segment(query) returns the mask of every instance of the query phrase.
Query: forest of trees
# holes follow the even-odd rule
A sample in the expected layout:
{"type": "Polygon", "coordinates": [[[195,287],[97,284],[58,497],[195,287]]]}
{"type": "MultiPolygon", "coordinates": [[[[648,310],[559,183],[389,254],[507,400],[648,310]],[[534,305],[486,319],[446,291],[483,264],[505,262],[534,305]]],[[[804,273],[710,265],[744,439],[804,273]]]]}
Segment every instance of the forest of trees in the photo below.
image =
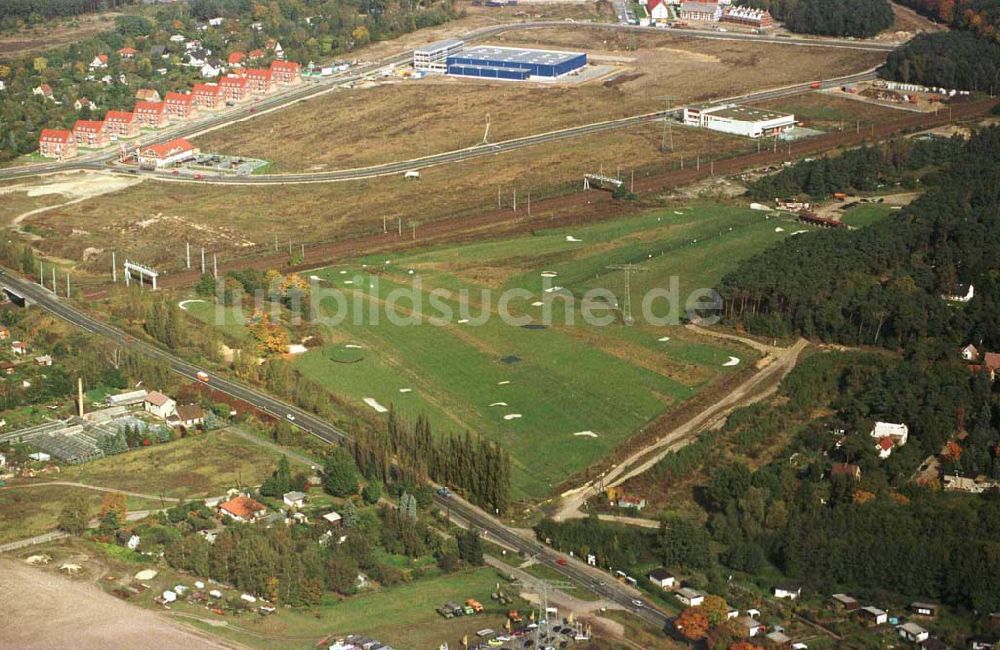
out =
{"type": "Polygon", "coordinates": [[[97,12],[107,10],[115,10],[131,4],[137,4],[137,0],[4,0],[0,5],[0,30],[16,27],[18,21],[23,21],[28,24],[36,24],[49,19],[97,12]]]}
{"type": "Polygon", "coordinates": [[[784,22],[786,27],[792,32],[832,36],[869,38],[888,28],[892,24],[894,16],[888,0],[743,0],[737,4],[768,9],[776,19],[784,22]]]}
{"type": "Polygon", "coordinates": [[[1000,90],[1000,44],[992,40],[979,38],[968,32],[954,31],[919,35],[902,47],[890,53],[885,64],[879,70],[880,76],[894,80],[943,88],[985,92],[994,94],[1000,90]]]}
{"type": "Polygon", "coordinates": [[[968,30],[977,36],[989,38],[1000,42],[1000,4],[993,0],[897,0],[900,4],[910,7],[925,16],[959,30],[968,30]]]}

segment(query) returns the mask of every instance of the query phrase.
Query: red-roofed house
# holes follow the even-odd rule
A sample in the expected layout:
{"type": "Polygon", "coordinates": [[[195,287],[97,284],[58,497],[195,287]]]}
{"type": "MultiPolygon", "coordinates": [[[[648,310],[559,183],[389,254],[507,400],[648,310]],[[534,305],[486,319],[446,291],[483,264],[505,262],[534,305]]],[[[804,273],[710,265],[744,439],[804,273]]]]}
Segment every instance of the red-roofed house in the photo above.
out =
{"type": "Polygon", "coordinates": [[[988,352],[983,355],[983,362],[991,373],[996,373],[1000,368],[1000,353],[988,352]]]}
{"type": "Polygon", "coordinates": [[[167,92],[164,100],[165,112],[171,119],[186,120],[197,116],[198,107],[194,100],[193,95],[174,92],[167,92]]]}
{"type": "Polygon", "coordinates": [[[74,103],[74,108],[77,112],[84,108],[88,108],[91,110],[97,110],[97,105],[93,101],[85,97],[82,97],[77,99],[74,103]]]}
{"type": "Polygon", "coordinates": [[[230,103],[240,102],[248,96],[247,79],[241,76],[229,75],[219,80],[219,87],[225,102],[230,103]]]}
{"type": "Polygon", "coordinates": [[[260,49],[254,49],[249,52],[248,57],[251,60],[259,60],[265,57],[265,52],[260,49]]]}
{"type": "Polygon", "coordinates": [[[141,127],[150,128],[161,128],[165,126],[169,123],[169,117],[165,110],[165,106],[163,102],[138,101],[135,106],[134,111],[135,116],[141,127]]]}
{"type": "Polygon", "coordinates": [[[861,480],[861,471],[860,467],[854,464],[844,463],[835,463],[832,467],[830,473],[830,477],[841,476],[846,476],[856,481],[861,480]]]}
{"type": "Polygon", "coordinates": [[[893,438],[886,436],[877,439],[875,447],[881,459],[889,458],[895,445],[893,438]]]}
{"type": "Polygon", "coordinates": [[[108,56],[104,54],[98,54],[92,61],[89,65],[90,69],[94,70],[98,69],[102,69],[107,67],[108,60],[108,56]]]}
{"type": "Polygon", "coordinates": [[[230,67],[241,67],[246,56],[242,51],[236,51],[238,52],[233,52],[228,56],[227,61],[230,67]]]}
{"type": "Polygon", "coordinates": [[[270,93],[274,88],[274,82],[270,69],[248,69],[246,72],[247,88],[252,94],[259,95],[270,93]]]}
{"type": "Polygon", "coordinates": [[[39,138],[39,153],[42,157],[51,158],[56,158],[61,160],[74,158],[77,154],[75,139],[72,132],[67,130],[43,129],[39,138]]]}
{"type": "Polygon", "coordinates": [[[130,47],[123,47],[118,52],[119,56],[123,59],[134,59],[137,53],[137,49],[130,47]]]}
{"type": "Polygon", "coordinates": [[[647,9],[652,19],[659,21],[672,19],[672,15],[666,0],[648,0],[647,9]]]}
{"type": "Polygon", "coordinates": [[[33,89],[33,95],[38,95],[42,96],[47,99],[54,99],[52,88],[46,83],[44,83],[39,86],[33,89]]]}
{"type": "Polygon", "coordinates": [[[108,111],[105,117],[105,126],[112,140],[132,138],[140,135],[140,125],[134,113],[123,111],[108,111]]]}
{"type": "Polygon", "coordinates": [[[200,108],[210,110],[215,110],[225,105],[224,97],[219,86],[213,83],[198,83],[193,87],[192,94],[194,103],[200,108]]]}
{"type": "Polygon", "coordinates": [[[102,148],[110,145],[110,135],[105,125],[104,121],[86,120],[77,120],[73,128],[73,133],[77,146],[93,148],[102,148]]]}
{"type": "Polygon", "coordinates": [[[138,101],[161,102],[161,97],[158,92],[154,89],[143,88],[137,90],[135,96],[138,101]]]}
{"type": "Polygon", "coordinates": [[[270,69],[273,80],[280,85],[290,85],[299,83],[301,81],[300,70],[300,66],[297,62],[281,61],[272,61],[270,69]]]}
{"type": "Polygon", "coordinates": [[[166,143],[150,145],[139,149],[139,161],[141,166],[153,168],[160,168],[192,159],[200,153],[199,149],[183,138],[177,138],[166,143]]]}
{"type": "Polygon", "coordinates": [[[218,513],[239,522],[252,522],[262,517],[266,514],[266,506],[245,495],[240,495],[218,505],[218,513]]]}

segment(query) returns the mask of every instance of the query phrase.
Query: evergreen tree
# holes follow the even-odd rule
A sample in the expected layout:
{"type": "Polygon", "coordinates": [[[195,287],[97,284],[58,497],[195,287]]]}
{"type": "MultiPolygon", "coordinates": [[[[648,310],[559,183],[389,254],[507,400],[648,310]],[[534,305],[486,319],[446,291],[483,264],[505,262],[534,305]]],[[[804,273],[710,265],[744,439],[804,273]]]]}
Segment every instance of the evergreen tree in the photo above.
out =
{"type": "Polygon", "coordinates": [[[336,447],[329,453],[324,466],[324,477],[323,482],[324,488],[329,494],[340,497],[346,497],[356,494],[358,489],[359,477],[354,459],[348,451],[341,447],[336,447]]]}

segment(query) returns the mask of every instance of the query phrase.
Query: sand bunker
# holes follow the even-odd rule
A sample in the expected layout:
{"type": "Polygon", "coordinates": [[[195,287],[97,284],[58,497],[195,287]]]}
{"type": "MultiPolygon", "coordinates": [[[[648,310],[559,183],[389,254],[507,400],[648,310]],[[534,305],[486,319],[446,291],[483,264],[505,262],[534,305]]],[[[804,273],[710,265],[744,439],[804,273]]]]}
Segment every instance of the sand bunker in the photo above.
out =
{"type": "Polygon", "coordinates": [[[517,413],[511,413],[513,414],[508,414],[503,416],[504,420],[508,421],[522,418],[522,415],[517,413]]]}
{"type": "Polygon", "coordinates": [[[544,305],[545,304],[541,301],[536,301],[531,303],[531,306],[538,307],[540,307],[544,305]]]}
{"type": "Polygon", "coordinates": [[[570,235],[568,235],[564,238],[566,242],[577,243],[583,241],[570,235]]]}
{"type": "Polygon", "coordinates": [[[660,342],[666,342],[670,341],[670,337],[665,336],[663,337],[658,338],[659,343],[660,342]]]}
{"type": "Polygon", "coordinates": [[[135,574],[135,580],[146,581],[154,579],[158,574],[158,572],[154,570],[150,569],[145,569],[135,574]]]}
{"type": "Polygon", "coordinates": [[[784,230],[783,228],[779,226],[780,227],[776,227],[774,232],[778,233],[783,232],[784,232],[784,230]]]}
{"type": "Polygon", "coordinates": [[[363,400],[366,404],[379,413],[383,413],[388,412],[389,409],[386,408],[373,398],[369,397],[365,397],[363,400]]]}
{"type": "Polygon", "coordinates": [[[732,367],[737,365],[740,363],[740,359],[738,357],[730,356],[728,361],[721,365],[725,367],[732,367]]]}
{"type": "Polygon", "coordinates": [[[492,407],[497,407],[501,406],[505,407],[509,405],[505,402],[500,401],[502,402],[495,402],[490,404],[489,406],[492,407]]]}
{"type": "Polygon", "coordinates": [[[187,310],[187,305],[194,303],[205,303],[206,301],[202,299],[188,299],[178,303],[178,307],[182,310],[187,310]]]}
{"type": "Polygon", "coordinates": [[[412,392],[413,389],[411,388],[400,388],[399,391],[401,393],[408,393],[412,392]]]}
{"type": "Polygon", "coordinates": [[[557,272],[549,271],[545,271],[540,274],[542,278],[543,277],[550,278],[558,276],[557,272]]]}
{"type": "Polygon", "coordinates": [[[511,383],[511,381],[509,380],[498,381],[497,385],[507,385],[511,383]]]}
{"type": "Polygon", "coordinates": [[[584,431],[576,432],[572,435],[576,436],[587,437],[597,438],[599,436],[595,432],[588,430],[584,431]]]}
{"type": "Polygon", "coordinates": [[[363,349],[363,346],[355,344],[345,344],[344,348],[353,349],[363,349]]]}
{"type": "Polygon", "coordinates": [[[294,344],[289,344],[287,350],[289,354],[304,354],[307,350],[306,346],[300,343],[294,344]]]}

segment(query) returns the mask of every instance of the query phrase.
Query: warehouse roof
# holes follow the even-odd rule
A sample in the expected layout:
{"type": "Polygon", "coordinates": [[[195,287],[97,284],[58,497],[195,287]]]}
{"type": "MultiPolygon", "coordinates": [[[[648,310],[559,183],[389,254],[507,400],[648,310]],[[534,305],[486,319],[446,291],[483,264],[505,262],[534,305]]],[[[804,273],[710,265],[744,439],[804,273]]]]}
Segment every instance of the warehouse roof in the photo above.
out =
{"type": "Polygon", "coordinates": [[[467,48],[454,56],[466,59],[475,59],[495,61],[514,64],[524,64],[557,65],[583,55],[583,52],[574,52],[489,46],[478,46],[467,48]]]}
{"type": "Polygon", "coordinates": [[[451,48],[463,46],[465,41],[457,39],[447,39],[434,42],[415,48],[414,52],[422,54],[432,54],[441,52],[451,48]]]}
{"type": "Polygon", "coordinates": [[[745,121],[765,121],[784,118],[793,117],[791,114],[746,106],[736,105],[723,105],[718,107],[703,109],[703,113],[729,119],[745,121]]]}

